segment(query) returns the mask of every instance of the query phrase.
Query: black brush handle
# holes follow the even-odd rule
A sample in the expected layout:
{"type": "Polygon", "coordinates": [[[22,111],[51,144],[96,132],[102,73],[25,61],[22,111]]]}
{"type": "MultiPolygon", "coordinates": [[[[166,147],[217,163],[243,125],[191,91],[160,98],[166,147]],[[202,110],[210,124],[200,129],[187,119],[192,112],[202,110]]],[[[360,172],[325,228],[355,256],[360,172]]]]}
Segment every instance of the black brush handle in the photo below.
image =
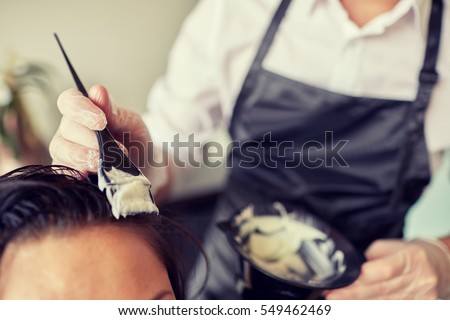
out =
{"type": "MultiPolygon", "coordinates": [[[[106,127],[103,131],[95,131],[97,137],[99,148],[100,153],[100,157],[104,163],[107,162],[112,164],[121,163],[122,161],[121,157],[118,159],[105,159],[103,150],[106,146],[114,155],[121,155],[122,152],[115,142],[115,141],[111,134],[106,127]],[[106,161],[105,160],[110,160],[106,161]]],[[[67,64],[69,68],[77,88],[85,97],[89,98],[88,93],[79,77],[66,53],[58,36],[55,32],[54,36],[57,42],[67,64]]],[[[110,165],[108,169],[112,169],[110,165]]]]}
{"type": "Polygon", "coordinates": [[[85,97],[88,97],[88,94],[85,88],[77,74],[70,61],[65,51],[57,34],[55,33],[54,32],[54,36],[60,48],[68,66],[78,89],[85,97]]]}
{"type": "MultiPolygon", "coordinates": [[[[140,173],[138,170],[134,170],[135,166],[129,162],[131,162],[124,154],[115,141],[115,140],[109,130],[105,127],[106,128],[100,131],[96,131],[95,130],[99,146],[100,153],[100,157],[103,162],[103,164],[106,169],[110,169],[113,167],[124,168],[128,168],[127,172],[131,170],[134,175],[138,175],[140,173]]],[[[55,32],[54,34],[55,38],[61,50],[67,64],[69,68],[77,88],[85,97],[89,98],[87,91],[84,86],[79,77],[66,53],[58,36],[55,32]]]]}

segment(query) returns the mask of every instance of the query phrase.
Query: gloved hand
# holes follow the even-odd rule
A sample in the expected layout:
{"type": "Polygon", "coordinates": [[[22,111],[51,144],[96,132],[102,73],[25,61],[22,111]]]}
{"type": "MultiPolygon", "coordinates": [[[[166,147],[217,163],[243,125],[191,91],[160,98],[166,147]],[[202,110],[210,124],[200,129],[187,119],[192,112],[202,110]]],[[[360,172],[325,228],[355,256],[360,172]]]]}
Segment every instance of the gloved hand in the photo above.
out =
{"type": "Polygon", "coordinates": [[[341,289],[332,290],[325,293],[325,299],[351,299],[396,299],[450,299],[450,250],[439,240],[415,240],[411,241],[393,240],[380,240],[373,243],[366,252],[367,262],[363,264],[360,276],[352,285],[341,289]]]}
{"type": "Polygon", "coordinates": [[[70,89],[65,91],[60,95],[57,103],[59,109],[63,116],[59,127],[50,144],[49,150],[55,164],[67,165],[84,173],[96,172],[98,168],[98,143],[94,130],[102,130],[107,125],[120,147],[129,155],[130,159],[147,174],[155,186],[155,179],[162,185],[168,176],[162,177],[166,170],[159,170],[157,177],[148,170],[153,150],[149,150],[151,139],[146,126],[138,113],[117,107],[110,97],[106,89],[100,85],[96,85],[89,90],[89,99],[85,97],[77,89],[70,89]]]}

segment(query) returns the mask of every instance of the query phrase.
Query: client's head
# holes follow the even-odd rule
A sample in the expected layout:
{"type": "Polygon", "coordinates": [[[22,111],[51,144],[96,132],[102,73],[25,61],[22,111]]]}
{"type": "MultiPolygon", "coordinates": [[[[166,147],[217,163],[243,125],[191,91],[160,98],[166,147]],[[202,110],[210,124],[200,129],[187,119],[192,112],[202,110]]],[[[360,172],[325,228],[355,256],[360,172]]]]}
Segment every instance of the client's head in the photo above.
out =
{"type": "Polygon", "coordinates": [[[0,178],[0,299],[163,299],[184,298],[183,283],[178,266],[167,238],[172,229],[166,221],[159,216],[143,215],[131,216],[117,220],[112,216],[110,206],[104,196],[97,187],[73,171],[67,174],[68,168],[33,166],[16,170],[0,178]]]}

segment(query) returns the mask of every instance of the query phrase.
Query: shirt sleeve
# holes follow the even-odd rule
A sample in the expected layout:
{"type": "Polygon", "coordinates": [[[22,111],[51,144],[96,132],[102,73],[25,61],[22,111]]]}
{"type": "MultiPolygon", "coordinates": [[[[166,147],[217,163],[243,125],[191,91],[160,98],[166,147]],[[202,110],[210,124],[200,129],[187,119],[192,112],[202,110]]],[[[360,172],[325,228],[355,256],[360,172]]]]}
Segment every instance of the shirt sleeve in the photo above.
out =
{"type": "Polygon", "coordinates": [[[149,93],[147,108],[144,120],[155,143],[170,142],[174,140],[174,136],[178,134],[182,140],[195,132],[195,141],[202,142],[209,137],[221,121],[218,87],[216,44],[219,40],[218,33],[221,12],[220,8],[222,0],[201,0],[184,22],[169,57],[167,73],[157,81],[149,93]]]}

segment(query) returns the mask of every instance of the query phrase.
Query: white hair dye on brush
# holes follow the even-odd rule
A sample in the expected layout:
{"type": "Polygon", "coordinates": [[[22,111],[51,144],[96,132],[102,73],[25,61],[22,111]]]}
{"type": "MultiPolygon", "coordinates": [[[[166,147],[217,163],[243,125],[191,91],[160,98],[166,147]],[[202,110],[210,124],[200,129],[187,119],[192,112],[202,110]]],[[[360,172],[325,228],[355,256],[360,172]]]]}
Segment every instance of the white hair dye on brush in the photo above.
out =
{"type": "Polygon", "coordinates": [[[97,175],[99,178],[98,185],[101,191],[104,191],[111,206],[113,215],[118,220],[120,216],[124,217],[141,213],[149,213],[158,214],[159,210],[153,201],[150,195],[151,182],[144,176],[134,176],[116,168],[112,167],[110,171],[103,171],[110,182],[106,181],[102,174],[97,175]]]}

